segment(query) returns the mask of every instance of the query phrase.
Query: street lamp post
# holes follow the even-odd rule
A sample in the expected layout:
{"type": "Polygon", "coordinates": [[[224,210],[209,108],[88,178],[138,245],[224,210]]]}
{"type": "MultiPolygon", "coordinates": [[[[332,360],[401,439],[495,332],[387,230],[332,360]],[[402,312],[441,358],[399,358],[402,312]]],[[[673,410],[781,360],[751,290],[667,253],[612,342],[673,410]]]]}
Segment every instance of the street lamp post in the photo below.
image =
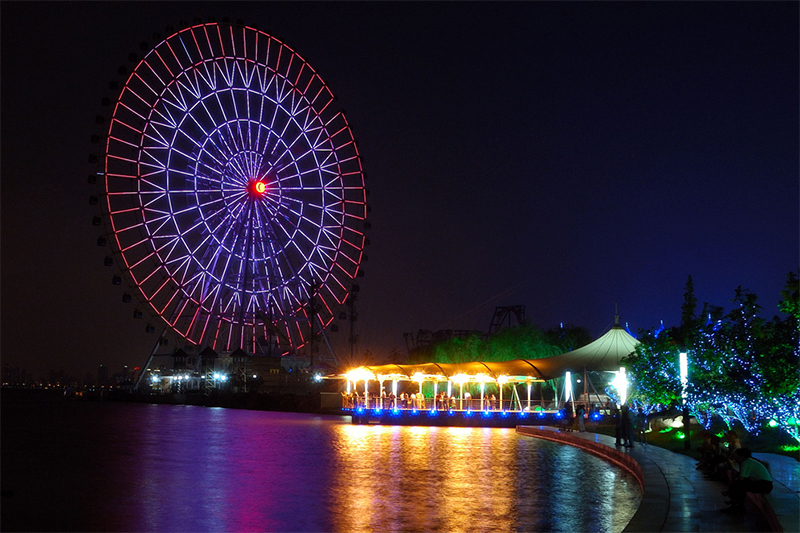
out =
{"type": "Polygon", "coordinates": [[[684,450],[691,450],[690,435],[689,407],[686,401],[687,397],[688,373],[688,354],[685,352],[679,352],[679,367],[682,392],[681,393],[683,410],[684,450]]]}

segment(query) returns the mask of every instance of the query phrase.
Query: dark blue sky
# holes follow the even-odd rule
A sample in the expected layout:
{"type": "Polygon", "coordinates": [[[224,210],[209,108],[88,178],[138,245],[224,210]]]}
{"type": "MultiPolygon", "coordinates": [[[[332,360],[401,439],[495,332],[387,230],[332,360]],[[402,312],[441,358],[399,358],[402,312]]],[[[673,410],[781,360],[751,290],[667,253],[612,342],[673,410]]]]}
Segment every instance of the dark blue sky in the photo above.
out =
{"type": "Polygon", "coordinates": [[[528,319],[545,328],[567,323],[585,326],[597,337],[613,324],[615,302],[632,331],[677,323],[686,276],[693,275],[698,300],[728,307],[738,284],[758,294],[766,317],[773,316],[786,273],[800,266],[798,225],[798,4],[794,2],[528,3],[289,3],[2,3],[2,362],[41,373],[53,367],[76,373],[143,363],[155,340],[120,299],[122,288],[110,285],[111,269],[103,267],[86,179],[95,115],[104,111],[98,104],[130,52],[168,25],[207,16],[239,18],[285,40],[317,70],[339,98],[358,139],[367,175],[373,226],[359,303],[361,350],[406,352],[402,333],[422,329],[487,329],[495,305],[526,304],[528,319]]]}

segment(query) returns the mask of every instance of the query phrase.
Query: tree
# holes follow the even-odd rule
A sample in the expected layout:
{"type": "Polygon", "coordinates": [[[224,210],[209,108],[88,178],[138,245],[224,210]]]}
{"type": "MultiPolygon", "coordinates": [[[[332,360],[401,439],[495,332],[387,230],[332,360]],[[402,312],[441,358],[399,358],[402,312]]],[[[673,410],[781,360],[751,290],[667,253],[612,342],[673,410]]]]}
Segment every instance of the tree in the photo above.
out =
{"type": "Polygon", "coordinates": [[[800,268],[797,272],[789,272],[787,275],[787,281],[785,286],[781,293],[781,299],[778,306],[780,311],[792,318],[796,328],[800,329],[800,268]]]}
{"type": "Polygon", "coordinates": [[[635,352],[624,361],[634,388],[629,397],[642,403],[675,406],[681,402],[678,372],[678,353],[682,349],[687,352],[690,364],[687,403],[696,417],[708,427],[713,417],[719,417],[729,425],[736,419],[747,431],[757,434],[766,421],[773,420],[794,438],[800,441],[797,422],[800,417],[800,336],[798,302],[798,275],[790,272],[778,308],[786,314],[786,318],[774,317],[769,323],[760,317],[761,308],[754,293],[740,287],[736,288],[733,300],[734,308],[725,316],[720,308],[705,303],[701,317],[694,316],[693,286],[690,277],[685,291],[681,327],[662,332],[644,334],[635,352]]]}
{"type": "Polygon", "coordinates": [[[681,386],[679,374],[679,354],[680,350],[676,341],[667,331],[657,335],[651,331],[641,335],[635,351],[620,362],[625,366],[628,379],[630,384],[628,397],[632,401],[645,406],[650,410],[654,408],[667,408],[677,406],[681,400],[681,386]]]}
{"type": "Polygon", "coordinates": [[[576,349],[589,344],[593,340],[591,335],[587,329],[583,327],[567,324],[566,326],[562,325],[558,328],[551,328],[544,331],[545,338],[550,344],[560,347],[562,353],[576,349]]]}
{"type": "Polygon", "coordinates": [[[784,319],[777,317],[763,326],[763,342],[759,347],[756,365],[759,378],[759,390],[762,401],[758,407],[760,411],[760,418],[773,420],[796,440],[800,442],[800,428],[797,423],[800,418],[800,347],[800,331],[797,327],[797,319],[791,315],[784,319]]]}
{"type": "Polygon", "coordinates": [[[485,361],[505,361],[517,359],[534,359],[556,355],[566,351],[559,345],[550,341],[545,333],[538,327],[528,324],[523,324],[512,327],[502,329],[487,339],[485,361]]]}
{"type": "MultiPolygon", "coordinates": [[[[585,329],[572,326],[565,331],[562,339],[531,324],[520,324],[515,326],[502,329],[493,335],[485,339],[475,334],[460,338],[452,338],[434,343],[425,350],[415,354],[413,362],[459,363],[477,361],[505,361],[517,359],[534,359],[561,354],[573,348],[575,344],[590,337],[585,329]]],[[[586,339],[581,345],[588,343],[586,339]]]]}
{"type": "Polygon", "coordinates": [[[688,351],[692,366],[688,402],[699,419],[705,420],[708,425],[714,415],[720,416],[729,426],[732,420],[738,420],[748,431],[757,432],[759,421],[752,416],[760,400],[759,377],[755,372],[756,342],[763,321],[759,317],[760,308],[755,294],[739,287],[735,290],[734,309],[720,320],[710,321],[698,329],[695,341],[688,351]]]}
{"type": "Polygon", "coordinates": [[[431,361],[442,363],[461,363],[480,360],[483,348],[481,339],[479,335],[475,334],[464,338],[455,337],[435,344],[432,348],[432,357],[431,361]]]}

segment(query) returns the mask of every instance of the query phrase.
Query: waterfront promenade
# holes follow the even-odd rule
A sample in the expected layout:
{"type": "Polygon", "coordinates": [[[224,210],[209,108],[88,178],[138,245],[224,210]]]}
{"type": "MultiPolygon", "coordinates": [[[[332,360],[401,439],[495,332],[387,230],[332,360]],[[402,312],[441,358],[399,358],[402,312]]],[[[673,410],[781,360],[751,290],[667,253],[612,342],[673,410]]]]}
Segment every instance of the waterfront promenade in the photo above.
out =
{"type": "Polygon", "coordinates": [[[753,454],[758,459],[768,462],[774,482],[773,492],[767,497],[774,511],[774,516],[766,516],[748,501],[746,514],[723,514],[725,498],[720,494],[726,487],[723,483],[705,479],[700,471],[695,469],[696,462],[693,458],[661,448],[637,443],[633,448],[615,447],[614,437],[594,433],[564,432],[550,426],[517,426],[518,434],[560,442],[579,447],[613,462],[632,472],[643,483],[643,497],[639,509],[623,532],[740,532],[773,531],[800,532],[800,463],[792,458],[770,454],[753,454]]]}

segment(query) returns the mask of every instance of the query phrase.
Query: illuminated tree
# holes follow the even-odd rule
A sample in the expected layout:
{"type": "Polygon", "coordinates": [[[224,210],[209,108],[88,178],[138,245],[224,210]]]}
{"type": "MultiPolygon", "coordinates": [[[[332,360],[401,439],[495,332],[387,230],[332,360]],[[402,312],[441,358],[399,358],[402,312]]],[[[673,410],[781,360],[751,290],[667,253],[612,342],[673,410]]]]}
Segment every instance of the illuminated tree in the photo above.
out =
{"type": "Polygon", "coordinates": [[[735,293],[733,310],[721,320],[710,318],[694,337],[694,342],[686,348],[689,355],[691,376],[688,391],[688,402],[699,419],[709,425],[713,415],[717,415],[729,425],[732,420],[738,420],[748,431],[757,432],[761,421],[754,415],[761,400],[760,391],[761,381],[756,368],[757,341],[760,337],[763,321],[758,315],[761,308],[757,303],[757,296],[739,287],[735,293]]]}
{"type": "Polygon", "coordinates": [[[795,328],[800,329],[800,270],[788,273],[786,285],[781,292],[782,300],[778,303],[779,310],[787,315],[793,322],[795,328]]]}
{"type": "Polygon", "coordinates": [[[433,346],[432,351],[432,361],[442,363],[461,363],[481,360],[481,355],[484,349],[482,339],[477,335],[471,335],[465,338],[454,338],[443,341],[433,346]]]}
{"type": "Polygon", "coordinates": [[[768,323],[764,325],[763,334],[765,341],[762,345],[757,360],[758,371],[761,377],[761,393],[764,401],[760,407],[764,417],[775,421],[777,425],[789,433],[795,440],[800,441],[800,429],[797,424],[800,419],[800,307],[799,303],[800,285],[797,273],[792,272],[787,275],[787,283],[781,293],[782,299],[779,303],[779,310],[787,315],[784,319],[776,316],[768,323]]]}
{"type": "Polygon", "coordinates": [[[677,406],[681,400],[681,385],[679,375],[679,357],[680,347],[669,331],[658,334],[651,332],[646,332],[639,337],[640,342],[633,353],[621,362],[625,366],[630,385],[628,398],[633,402],[645,406],[650,410],[654,408],[667,408],[677,406]]]}
{"type": "Polygon", "coordinates": [[[552,342],[542,330],[535,326],[527,324],[522,324],[513,327],[502,329],[488,339],[486,343],[485,361],[505,361],[517,359],[534,359],[562,354],[567,350],[562,345],[552,342]]]}
{"type": "Polygon", "coordinates": [[[585,329],[571,326],[565,330],[561,330],[564,335],[560,338],[551,331],[546,332],[532,324],[521,324],[503,329],[486,339],[477,334],[461,338],[451,338],[434,344],[413,359],[418,362],[429,361],[441,363],[455,363],[477,361],[505,361],[517,359],[536,359],[560,354],[588,343],[590,339],[585,329]],[[575,347],[576,342],[582,343],[575,347]]]}
{"type": "Polygon", "coordinates": [[[707,427],[716,416],[730,425],[736,419],[747,431],[757,434],[767,421],[772,421],[800,442],[797,421],[800,417],[800,335],[798,303],[798,275],[790,273],[778,307],[787,318],[775,317],[767,323],[759,315],[761,309],[755,294],[740,287],[736,289],[731,312],[723,316],[721,308],[705,304],[701,317],[694,317],[693,285],[690,278],[686,286],[681,327],[657,333],[644,333],[636,350],[625,362],[633,388],[630,398],[646,405],[676,406],[681,402],[678,363],[678,355],[681,350],[687,351],[690,367],[686,401],[695,416],[707,427]]]}

